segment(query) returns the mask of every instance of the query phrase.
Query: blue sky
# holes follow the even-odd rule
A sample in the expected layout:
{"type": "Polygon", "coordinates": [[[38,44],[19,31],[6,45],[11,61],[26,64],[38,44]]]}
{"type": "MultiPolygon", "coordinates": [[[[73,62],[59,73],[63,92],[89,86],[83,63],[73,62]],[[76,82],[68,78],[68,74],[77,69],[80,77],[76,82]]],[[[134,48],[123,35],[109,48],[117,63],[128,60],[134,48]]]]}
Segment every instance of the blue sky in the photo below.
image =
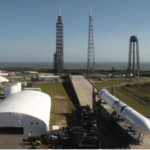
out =
{"type": "Polygon", "coordinates": [[[128,60],[129,40],[130,36],[134,35],[138,36],[139,44],[140,60],[144,62],[149,62],[150,52],[150,7],[150,0],[0,0],[0,52],[1,50],[0,58],[0,62],[53,62],[53,55],[56,50],[56,24],[60,6],[62,10],[62,20],[64,24],[64,61],[67,62],[71,61],[76,62],[87,62],[88,38],[89,9],[91,5],[93,19],[95,51],[95,61],[100,62],[111,62],[126,61],[128,60]]]}

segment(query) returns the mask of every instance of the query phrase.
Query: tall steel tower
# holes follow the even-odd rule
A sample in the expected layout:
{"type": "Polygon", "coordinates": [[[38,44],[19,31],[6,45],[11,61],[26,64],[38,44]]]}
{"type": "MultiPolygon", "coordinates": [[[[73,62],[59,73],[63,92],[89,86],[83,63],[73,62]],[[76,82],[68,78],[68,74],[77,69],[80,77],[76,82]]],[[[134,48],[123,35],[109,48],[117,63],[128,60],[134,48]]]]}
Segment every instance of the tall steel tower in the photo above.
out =
{"type": "Polygon", "coordinates": [[[90,8],[90,12],[89,21],[89,25],[88,40],[88,51],[87,66],[87,76],[91,75],[89,74],[94,74],[95,72],[95,62],[94,49],[94,45],[93,32],[93,28],[92,17],[91,6],[90,8]]]}
{"type": "Polygon", "coordinates": [[[135,75],[135,69],[137,69],[137,76],[139,79],[140,66],[139,53],[138,38],[135,36],[131,36],[130,38],[129,45],[129,49],[128,64],[128,76],[130,77],[131,72],[133,75],[134,77],[135,75]]]}
{"type": "Polygon", "coordinates": [[[61,14],[61,6],[59,9],[59,13],[58,20],[56,24],[56,51],[54,55],[54,74],[57,75],[61,75],[63,72],[63,26],[61,14]]]}

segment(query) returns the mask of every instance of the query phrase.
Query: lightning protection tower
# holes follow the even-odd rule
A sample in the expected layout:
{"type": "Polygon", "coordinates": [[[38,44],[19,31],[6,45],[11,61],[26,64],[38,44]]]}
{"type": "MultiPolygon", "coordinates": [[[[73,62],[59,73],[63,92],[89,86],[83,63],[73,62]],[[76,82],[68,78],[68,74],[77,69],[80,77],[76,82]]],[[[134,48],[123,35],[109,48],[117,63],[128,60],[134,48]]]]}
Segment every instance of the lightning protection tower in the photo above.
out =
{"type": "Polygon", "coordinates": [[[135,36],[131,36],[130,38],[129,45],[129,49],[128,64],[128,76],[131,77],[131,74],[132,72],[133,76],[135,76],[135,69],[137,69],[137,76],[139,79],[140,66],[139,53],[138,38],[135,36]]]}
{"type": "Polygon", "coordinates": [[[54,74],[57,75],[61,75],[63,72],[63,26],[61,14],[61,8],[59,8],[59,13],[58,20],[56,24],[56,51],[54,55],[54,74]]]}
{"type": "Polygon", "coordinates": [[[94,45],[93,32],[93,28],[92,17],[91,6],[90,8],[90,12],[89,21],[89,25],[88,40],[88,51],[87,66],[87,76],[91,75],[89,74],[94,74],[95,72],[95,62],[94,49],[94,45]]]}

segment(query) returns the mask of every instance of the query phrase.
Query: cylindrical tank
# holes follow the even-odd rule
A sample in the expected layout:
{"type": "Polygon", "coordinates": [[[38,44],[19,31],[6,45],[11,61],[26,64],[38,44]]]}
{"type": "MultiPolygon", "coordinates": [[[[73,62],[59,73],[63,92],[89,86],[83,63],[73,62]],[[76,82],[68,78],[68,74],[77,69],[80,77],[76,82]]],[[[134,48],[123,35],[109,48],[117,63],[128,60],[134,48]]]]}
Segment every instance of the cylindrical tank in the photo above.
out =
{"type": "Polygon", "coordinates": [[[15,81],[12,82],[16,84],[17,84],[17,91],[20,92],[21,90],[21,82],[15,81]]]}
{"type": "Polygon", "coordinates": [[[15,93],[18,92],[17,88],[18,90],[17,85],[18,84],[11,83],[7,83],[9,84],[5,84],[4,89],[4,97],[6,98],[15,93]]]}

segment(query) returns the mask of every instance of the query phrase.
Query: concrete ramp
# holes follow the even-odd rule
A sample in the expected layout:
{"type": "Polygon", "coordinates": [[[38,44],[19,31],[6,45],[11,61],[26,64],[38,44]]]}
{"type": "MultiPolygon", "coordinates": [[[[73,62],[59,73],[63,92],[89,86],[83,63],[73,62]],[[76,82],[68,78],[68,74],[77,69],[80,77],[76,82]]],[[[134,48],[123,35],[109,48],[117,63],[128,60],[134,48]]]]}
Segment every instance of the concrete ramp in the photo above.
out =
{"type": "Polygon", "coordinates": [[[93,105],[93,87],[91,83],[86,79],[85,78],[84,76],[80,75],[70,75],[70,78],[72,85],[77,97],[79,102],[81,106],[89,105],[92,109],[93,105]]]}

